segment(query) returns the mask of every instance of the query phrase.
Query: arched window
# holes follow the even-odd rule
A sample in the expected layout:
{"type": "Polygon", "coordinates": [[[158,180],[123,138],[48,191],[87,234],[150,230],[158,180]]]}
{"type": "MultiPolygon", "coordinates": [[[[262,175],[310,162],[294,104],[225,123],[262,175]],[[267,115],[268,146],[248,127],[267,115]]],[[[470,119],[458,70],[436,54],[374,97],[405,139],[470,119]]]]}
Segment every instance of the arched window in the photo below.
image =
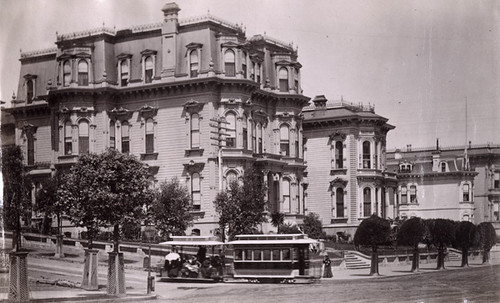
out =
{"type": "Polygon", "coordinates": [[[463,202],[467,202],[471,201],[470,196],[470,188],[469,183],[468,185],[467,183],[463,185],[463,202]]]}
{"type": "Polygon", "coordinates": [[[71,155],[72,153],[72,125],[70,121],[69,120],[65,122],[64,129],[64,154],[67,155],[71,155]]]}
{"type": "Polygon", "coordinates": [[[191,194],[193,210],[200,210],[201,208],[201,191],[200,176],[197,172],[192,174],[191,183],[191,194]]]}
{"type": "Polygon", "coordinates": [[[258,123],[256,129],[257,127],[257,153],[262,154],[263,150],[263,142],[262,131],[262,127],[260,123],[258,123]]]}
{"type": "Polygon", "coordinates": [[[234,77],[235,75],[235,53],[231,50],[227,50],[224,55],[224,59],[225,75],[228,77],[234,77]]]}
{"type": "Polygon", "coordinates": [[[129,77],[129,70],[128,61],[126,60],[122,60],[120,64],[121,71],[120,80],[120,85],[123,86],[123,87],[128,85],[129,77]]]}
{"type": "Polygon", "coordinates": [[[447,163],[443,162],[439,165],[441,165],[441,172],[446,172],[446,164],[447,163]]]}
{"type": "Polygon", "coordinates": [[[406,204],[408,203],[407,196],[407,188],[406,186],[402,186],[401,189],[401,204],[406,204]]]}
{"type": "Polygon", "coordinates": [[[30,79],[26,83],[26,100],[28,104],[31,104],[33,102],[34,94],[34,81],[30,79]]]}
{"type": "Polygon", "coordinates": [[[287,92],[289,91],[289,87],[288,82],[289,82],[288,75],[288,71],[286,68],[282,67],[279,71],[279,88],[280,92],[287,92]]]}
{"type": "Polygon", "coordinates": [[[237,181],[237,176],[236,172],[233,171],[229,171],[226,175],[226,189],[229,189],[230,185],[231,184],[236,181],[237,181]]]}
{"type": "Polygon", "coordinates": [[[344,189],[342,188],[337,188],[336,191],[336,217],[339,218],[343,218],[344,216],[344,189]]]}
{"type": "Polygon", "coordinates": [[[129,123],[126,121],[124,121],[121,126],[121,152],[124,153],[129,153],[130,151],[130,146],[129,127],[129,123]]]}
{"type": "Polygon", "coordinates": [[[199,148],[200,144],[200,134],[199,119],[199,115],[195,113],[191,115],[191,147],[192,149],[197,148],[199,148]]]}
{"type": "Polygon", "coordinates": [[[283,200],[283,211],[287,213],[290,212],[291,208],[290,189],[290,180],[286,178],[283,178],[282,182],[282,186],[283,196],[282,194],[283,200]]]}
{"type": "Polygon", "coordinates": [[[247,77],[247,64],[246,62],[247,58],[247,54],[246,52],[242,52],[242,56],[241,60],[242,64],[241,66],[243,77],[244,78],[246,79],[247,77]]]}
{"type": "Polygon", "coordinates": [[[146,153],[154,153],[154,123],[152,118],[148,118],[146,121],[146,130],[145,128],[146,134],[146,153]]]}
{"type": "Polygon", "coordinates": [[[372,212],[371,211],[371,189],[367,187],[363,189],[363,216],[366,217],[370,216],[372,212]]]}
{"type": "Polygon", "coordinates": [[[363,168],[368,169],[372,168],[371,167],[371,145],[369,141],[364,141],[362,145],[363,155],[362,153],[363,164],[363,168]]]}
{"type": "Polygon", "coordinates": [[[289,147],[289,129],[288,125],[284,124],[282,124],[280,128],[280,154],[284,156],[289,156],[290,152],[289,147]]]}
{"type": "Polygon", "coordinates": [[[201,235],[200,230],[201,229],[196,229],[196,228],[191,231],[191,236],[199,236],[201,235]]]}
{"type": "Polygon", "coordinates": [[[226,142],[226,147],[231,148],[237,147],[236,146],[236,118],[235,114],[230,112],[231,113],[227,113],[225,117],[226,121],[229,124],[226,124],[227,131],[226,142]]]}
{"type": "Polygon", "coordinates": [[[198,50],[192,50],[190,53],[190,77],[196,77],[198,76],[199,66],[198,50]]]}
{"type": "Polygon", "coordinates": [[[34,136],[32,133],[28,133],[30,134],[27,134],[27,164],[30,165],[34,165],[35,163],[35,143],[34,136]]]}
{"type": "Polygon", "coordinates": [[[145,60],[145,74],[144,72],[145,80],[144,78],[145,83],[152,83],[153,77],[153,70],[154,65],[153,63],[153,59],[151,56],[147,56],[145,60]]]}
{"type": "Polygon", "coordinates": [[[78,66],[78,85],[81,86],[88,86],[89,82],[89,76],[88,65],[87,61],[82,59],[82,60],[79,61],[78,66]]]}
{"type": "Polygon", "coordinates": [[[247,120],[247,116],[245,115],[243,115],[242,127],[243,145],[243,149],[248,149],[248,128],[247,130],[248,125],[247,120]]]}
{"type": "Polygon", "coordinates": [[[110,133],[110,148],[115,149],[116,147],[116,134],[115,123],[116,122],[112,121],[110,123],[109,135],[110,133]]]}
{"type": "Polygon", "coordinates": [[[417,189],[415,185],[411,185],[410,188],[410,203],[416,203],[417,201],[417,189]]]}
{"type": "Polygon", "coordinates": [[[71,81],[71,68],[70,61],[65,61],[63,64],[63,85],[64,87],[68,87],[70,85],[71,81]]]}
{"type": "Polygon", "coordinates": [[[85,154],[89,152],[89,124],[87,120],[81,120],[78,125],[79,154],[85,154]]]}
{"type": "Polygon", "coordinates": [[[341,141],[337,141],[335,144],[335,168],[338,169],[342,169],[343,167],[343,157],[344,159],[343,152],[343,142],[341,141]]]}

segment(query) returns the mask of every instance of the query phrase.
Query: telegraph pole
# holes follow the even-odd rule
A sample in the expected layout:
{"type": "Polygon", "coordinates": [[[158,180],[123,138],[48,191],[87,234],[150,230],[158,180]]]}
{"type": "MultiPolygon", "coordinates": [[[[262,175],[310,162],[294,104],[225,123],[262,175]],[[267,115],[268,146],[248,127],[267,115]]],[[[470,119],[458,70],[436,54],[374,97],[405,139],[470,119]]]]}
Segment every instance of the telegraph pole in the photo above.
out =
{"type": "Polygon", "coordinates": [[[223,188],[222,183],[222,148],[227,139],[224,137],[229,135],[225,131],[229,129],[225,127],[229,123],[224,120],[226,119],[220,117],[209,119],[213,123],[208,124],[214,129],[210,131],[214,136],[209,137],[216,142],[210,144],[218,147],[218,159],[219,181],[219,192],[221,192],[223,188]]]}

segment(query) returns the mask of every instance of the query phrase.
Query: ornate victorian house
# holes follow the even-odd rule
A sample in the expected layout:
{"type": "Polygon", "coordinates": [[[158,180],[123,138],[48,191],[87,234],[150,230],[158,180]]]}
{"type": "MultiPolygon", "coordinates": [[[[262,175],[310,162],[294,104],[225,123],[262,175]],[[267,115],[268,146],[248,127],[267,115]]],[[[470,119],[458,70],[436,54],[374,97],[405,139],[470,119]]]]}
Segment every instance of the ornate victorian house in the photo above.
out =
{"type": "Polygon", "coordinates": [[[239,26],[210,15],[182,20],[178,19],[179,8],[174,2],[163,6],[164,21],[159,23],[116,30],[104,27],[87,31],[57,35],[56,48],[21,54],[21,73],[17,96],[13,98],[11,107],[3,110],[15,118],[15,143],[21,146],[32,175],[43,178],[56,169],[64,169],[75,163],[79,155],[91,152],[101,152],[108,148],[135,155],[149,165],[152,181],[157,182],[176,177],[187,186],[192,196],[193,208],[196,220],[191,232],[207,235],[214,232],[218,220],[212,203],[221,185],[227,184],[229,180],[241,178],[245,168],[255,163],[263,167],[268,185],[269,211],[281,211],[291,220],[300,220],[304,213],[303,194],[303,117],[299,114],[309,99],[302,95],[300,75],[301,64],[297,60],[297,51],[291,45],[263,35],[247,38],[243,29],[239,26]],[[219,140],[215,134],[222,120],[226,140],[219,140]],[[221,151],[221,172],[219,176],[219,147],[221,151]]]}

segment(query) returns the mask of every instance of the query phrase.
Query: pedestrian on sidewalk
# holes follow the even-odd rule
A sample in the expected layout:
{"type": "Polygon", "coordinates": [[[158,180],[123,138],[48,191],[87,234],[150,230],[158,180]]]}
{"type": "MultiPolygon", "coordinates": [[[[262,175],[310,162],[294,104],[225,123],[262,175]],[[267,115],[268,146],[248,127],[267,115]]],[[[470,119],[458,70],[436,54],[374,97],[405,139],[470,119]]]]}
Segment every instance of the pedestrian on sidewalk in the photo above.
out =
{"type": "Polygon", "coordinates": [[[328,255],[325,255],[323,262],[324,266],[324,270],[323,277],[326,278],[332,278],[333,276],[331,265],[331,260],[330,260],[328,255]]]}

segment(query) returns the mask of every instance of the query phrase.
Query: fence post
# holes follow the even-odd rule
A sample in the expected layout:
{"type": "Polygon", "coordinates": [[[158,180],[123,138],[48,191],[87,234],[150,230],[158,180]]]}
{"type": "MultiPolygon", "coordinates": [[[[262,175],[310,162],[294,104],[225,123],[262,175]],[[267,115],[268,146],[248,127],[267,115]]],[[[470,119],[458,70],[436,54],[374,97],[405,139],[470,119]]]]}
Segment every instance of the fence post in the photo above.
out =
{"type": "Polygon", "coordinates": [[[28,252],[11,252],[10,255],[10,278],[8,298],[9,302],[25,302],[29,300],[28,270],[27,267],[27,258],[28,252]]]}
{"type": "Polygon", "coordinates": [[[109,252],[108,275],[108,287],[107,292],[111,295],[122,296],[126,296],[125,280],[124,267],[124,258],[123,253],[109,252]]]}
{"type": "Polygon", "coordinates": [[[90,249],[85,249],[84,268],[82,285],[81,287],[86,290],[98,290],[97,268],[98,262],[98,250],[90,249]]]}

